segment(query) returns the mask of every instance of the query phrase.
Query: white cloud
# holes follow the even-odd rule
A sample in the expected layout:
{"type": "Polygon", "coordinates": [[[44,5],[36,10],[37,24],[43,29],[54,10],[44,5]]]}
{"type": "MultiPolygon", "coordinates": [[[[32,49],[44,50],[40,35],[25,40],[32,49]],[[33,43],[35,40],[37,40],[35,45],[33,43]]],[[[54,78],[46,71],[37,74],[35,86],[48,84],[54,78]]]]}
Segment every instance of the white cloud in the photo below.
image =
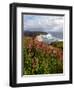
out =
{"type": "Polygon", "coordinates": [[[32,15],[32,16],[31,15],[24,15],[24,30],[29,30],[29,31],[34,30],[34,31],[37,30],[37,27],[38,29],[40,28],[40,29],[42,29],[43,31],[61,31],[62,30],[63,31],[63,25],[64,25],[64,16],[38,16],[38,15],[32,15]],[[28,18],[28,17],[31,17],[31,18],[28,18]],[[27,17],[27,18],[26,18],[27,17]]]}

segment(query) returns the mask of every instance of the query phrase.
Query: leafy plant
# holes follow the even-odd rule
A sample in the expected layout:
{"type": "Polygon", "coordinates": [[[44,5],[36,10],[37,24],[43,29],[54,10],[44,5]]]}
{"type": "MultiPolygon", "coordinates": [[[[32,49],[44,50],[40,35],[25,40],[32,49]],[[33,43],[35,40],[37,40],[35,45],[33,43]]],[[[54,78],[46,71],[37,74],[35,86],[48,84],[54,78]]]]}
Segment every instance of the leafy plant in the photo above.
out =
{"type": "Polygon", "coordinates": [[[60,44],[58,46],[56,43],[52,45],[48,45],[41,42],[39,42],[35,40],[30,37],[31,38],[27,37],[26,37],[24,41],[23,51],[24,63],[23,73],[24,75],[28,75],[43,74],[50,74],[63,73],[63,62],[61,52],[62,52],[64,51],[59,49],[62,47],[63,49],[62,43],[61,45],[59,41],[58,43],[60,44]],[[52,46],[54,48],[49,48],[52,46]]]}

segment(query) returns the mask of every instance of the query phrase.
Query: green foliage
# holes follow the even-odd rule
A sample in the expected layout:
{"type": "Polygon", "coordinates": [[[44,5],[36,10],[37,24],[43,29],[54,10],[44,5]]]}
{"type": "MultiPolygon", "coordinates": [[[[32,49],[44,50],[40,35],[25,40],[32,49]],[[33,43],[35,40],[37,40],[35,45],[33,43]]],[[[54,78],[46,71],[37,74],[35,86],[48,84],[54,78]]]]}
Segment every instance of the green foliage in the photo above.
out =
{"type": "Polygon", "coordinates": [[[55,42],[50,45],[48,45],[41,43],[37,41],[33,38],[28,36],[24,37],[23,38],[23,59],[24,63],[23,74],[25,75],[29,75],[44,74],[50,74],[63,73],[63,62],[62,57],[63,53],[62,55],[63,51],[63,43],[62,41],[58,42],[55,42]]]}
{"type": "Polygon", "coordinates": [[[59,41],[52,43],[51,45],[55,47],[63,49],[63,41],[61,41],[57,42],[59,41]]]}
{"type": "Polygon", "coordinates": [[[43,53],[40,49],[35,49],[37,48],[33,47],[32,48],[30,51],[29,48],[25,47],[24,49],[23,47],[24,59],[24,68],[23,73],[24,75],[28,75],[43,74],[52,74],[59,73],[63,73],[63,62],[62,61],[57,59],[57,58],[53,53],[49,54],[47,54],[43,53]]]}

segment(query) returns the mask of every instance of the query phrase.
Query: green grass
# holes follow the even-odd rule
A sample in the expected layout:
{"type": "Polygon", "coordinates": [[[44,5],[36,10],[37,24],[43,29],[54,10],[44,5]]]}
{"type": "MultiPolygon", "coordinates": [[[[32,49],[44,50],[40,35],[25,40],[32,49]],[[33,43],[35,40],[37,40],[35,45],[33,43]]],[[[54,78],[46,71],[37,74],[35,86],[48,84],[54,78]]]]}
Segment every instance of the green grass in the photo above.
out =
{"type": "MultiPolygon", "coordinates": [[[[30,75],[45,74],[52,74],[63,73],[63,60],[61,60],[58,58],[57,57],[53,52],[51,53],[45,53],[41,50],[35,47],[34,45],[30,48],[28,48],[29,43],[30,44],[32,44],[34,43],[29,41],[32,41],[31,37],[25,37],[23,40],[23,56],[24,60],[23,58],[24,63],[22,64],[24,64],[23,73],[25,75],[30,75]]],[[[63,51],[63,42],[61,41],[59,42],[55,42],[51,44],[51,46],[59,49],[62,51],[63,51]]]]}
{"type": "Polygon", "coordinates": [[[59,41],[52,43],[51,45],[58,48],[63,49],[63,41],[61,41],[57,42],[59,41]]]}
{"type": "Polygon", "coordinates": [[[29,52],[28,48],[24,48],[24,67],[23,74],[25,75],[29,75],[42,74],[52,74],[59,73],[63,73],[63,62],[62,61],[57,59],[55,55],[53,54],[52,53],[47,55],[48,54],[45,54],[39,50],[37,50],[34,48],[36,50],[29,52]],[[34,53],[34,57],[32,57],[33,55],[34,53]]]}

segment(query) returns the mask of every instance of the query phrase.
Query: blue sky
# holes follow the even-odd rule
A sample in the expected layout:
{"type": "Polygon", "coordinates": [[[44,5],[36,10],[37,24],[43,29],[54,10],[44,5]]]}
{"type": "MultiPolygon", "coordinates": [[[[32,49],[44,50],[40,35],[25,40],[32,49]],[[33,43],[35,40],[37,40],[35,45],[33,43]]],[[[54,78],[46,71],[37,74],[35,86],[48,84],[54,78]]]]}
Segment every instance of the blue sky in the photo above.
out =
{"type": "Polygon", "coordinates": [[[33,31],[40,31],[43,30],[41,31],[51,32],[49,31],[54,32],[63,32],[64,20],[64,16],[49,16],[35,15],[25,15],[24,13],[23,17],[24,21],[23,19],[24,26],[24,30],[33,31]]]}

